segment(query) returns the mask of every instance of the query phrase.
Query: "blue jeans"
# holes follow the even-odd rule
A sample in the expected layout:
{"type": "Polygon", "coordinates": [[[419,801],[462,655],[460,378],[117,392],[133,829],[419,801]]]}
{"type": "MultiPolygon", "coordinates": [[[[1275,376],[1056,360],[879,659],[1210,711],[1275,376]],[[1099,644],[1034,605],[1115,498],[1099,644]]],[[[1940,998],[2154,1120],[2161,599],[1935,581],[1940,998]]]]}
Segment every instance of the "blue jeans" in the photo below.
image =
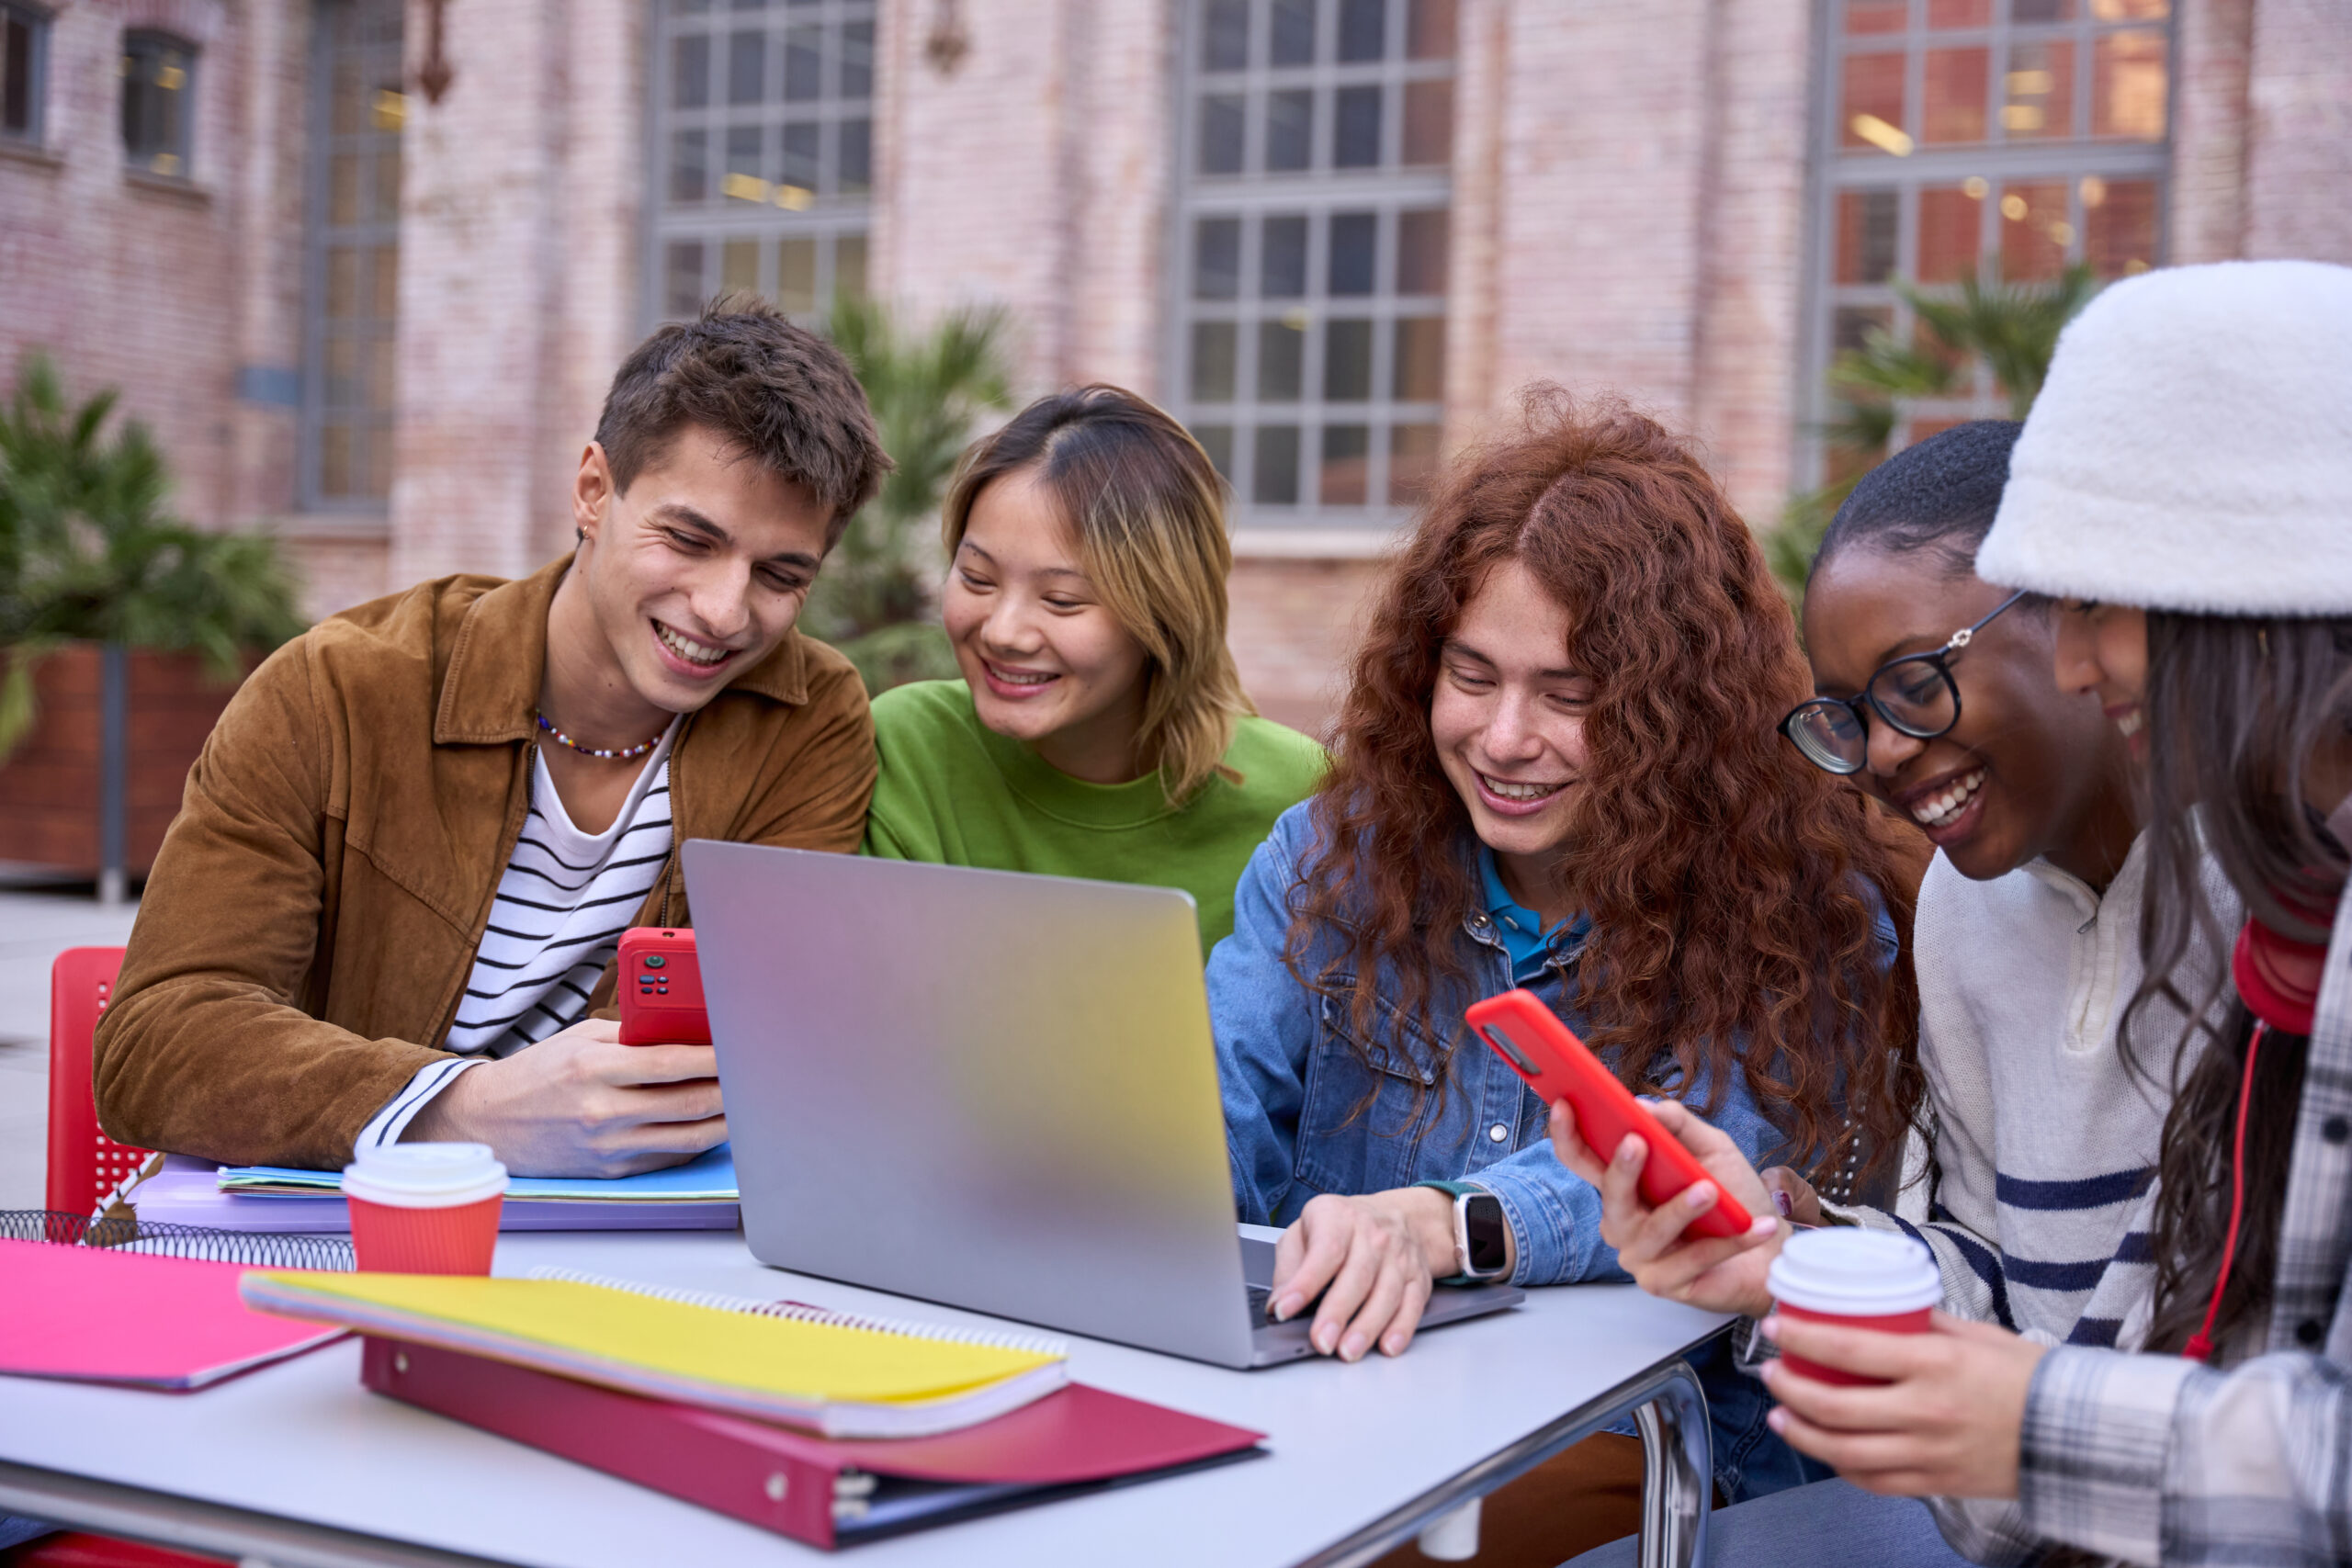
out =
{"type": "Polygon", "coordinates": [[[4,1551],[53,1531],[59,1527],[45,1522],[7,1514],[0,1514],[0,1551],[4,1551]]]}
{"type": "MultiPolygon", "coordinates": [[[[1823,1568],[1826,1564],[1869,1564],[1872,1568],[1969,1568],[1945,1543],[1924,1504],[1916,1499],[1882,1497],[1834,1479],[1777,1493],[1715,1511],[1709,1523],[1710,1557],[1721,1568],[1823,1568]]],[[[1633,1568],[1637,1562],[1637,1539],[1629,1537],[1582,1554],[1565,1568],[1633,1568]]]]}

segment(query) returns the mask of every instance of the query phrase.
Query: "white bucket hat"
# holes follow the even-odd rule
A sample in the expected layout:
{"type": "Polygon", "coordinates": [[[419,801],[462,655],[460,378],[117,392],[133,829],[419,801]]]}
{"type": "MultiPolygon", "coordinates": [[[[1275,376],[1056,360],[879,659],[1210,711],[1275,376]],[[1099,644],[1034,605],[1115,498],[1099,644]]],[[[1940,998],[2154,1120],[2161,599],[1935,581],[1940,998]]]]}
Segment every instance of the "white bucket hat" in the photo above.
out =
{"type": "Polygon", "coordinates": [[[2187,613],[2352,616],[2352,268],[2300,261],[2265,261],[2163,269],[2115,284],[2094,299],[2062,333],[2048,378],[2016,445],[1996,519],[1976,558],[1985,581],[2048,594],[2187,613]]]}

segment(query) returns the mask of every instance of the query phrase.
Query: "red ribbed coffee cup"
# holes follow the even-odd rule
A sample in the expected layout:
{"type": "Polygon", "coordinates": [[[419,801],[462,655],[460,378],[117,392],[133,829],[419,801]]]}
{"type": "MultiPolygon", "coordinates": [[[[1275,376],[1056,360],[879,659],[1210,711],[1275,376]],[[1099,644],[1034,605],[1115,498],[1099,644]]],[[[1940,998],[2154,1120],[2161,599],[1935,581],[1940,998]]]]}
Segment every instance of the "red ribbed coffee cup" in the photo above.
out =
{"type": "MultiPolygon", "coordinates": [[[[1883,1333],[1912,1334],[1928,1332],[1932,1311],[1942,1301],[1941,1277],[1927,1247],[1913,1238],[1893,1233],[1837,1226],[1797,1232],[1789,1238],[1769,1269],[1768,1283],[1781,1312],[1788,1316],[1883,1333]]],[[[1817,1381],[1846,1386],[1874,1384],[1883,1382],[1821,1365],[1784,1352],[1780,1359],[1792,1370],[1817,1381]]]]}
{"type": "Polygon", "coordinates": [[[415,1143],[363,1151],[345,1171],[343,1188],[349,1210],[357,1266],[361,1270],[426,1274],[488,1275],[492,1269],[507,1175],[485,1145],[415,1143]]]}

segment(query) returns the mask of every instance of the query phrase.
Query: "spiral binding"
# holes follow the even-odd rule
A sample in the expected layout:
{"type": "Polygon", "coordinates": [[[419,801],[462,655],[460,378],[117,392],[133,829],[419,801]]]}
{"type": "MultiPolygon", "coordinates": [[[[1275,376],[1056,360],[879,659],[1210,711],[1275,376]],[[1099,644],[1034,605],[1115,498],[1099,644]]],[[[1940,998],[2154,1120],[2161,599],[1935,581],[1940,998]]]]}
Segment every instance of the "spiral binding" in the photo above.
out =
{"type": "Polygon", "coordinates": [[[708,1309],[742,1313],[942,1343],[960,1344],[1059,1358],[1068,1355],[1067,1342],[1045,1336],[845,1314],[805,1303],[785,1301],[761,1301],[723,1293],[655,1285],[553,1266],[534,1268],[528,1278],[596,1286],[708,1309]]]}
{"type": "Polygon", "coordinates": [[[342,1236],[246,1232],[140,1221],[134,1218],[95,1218],[59,1210],[0,1210],[0,1239],[101,1247],[119,1251],[280,1269],[339,1271],[356,1270],[356,1259],[349,1240],[342,1236]]]}

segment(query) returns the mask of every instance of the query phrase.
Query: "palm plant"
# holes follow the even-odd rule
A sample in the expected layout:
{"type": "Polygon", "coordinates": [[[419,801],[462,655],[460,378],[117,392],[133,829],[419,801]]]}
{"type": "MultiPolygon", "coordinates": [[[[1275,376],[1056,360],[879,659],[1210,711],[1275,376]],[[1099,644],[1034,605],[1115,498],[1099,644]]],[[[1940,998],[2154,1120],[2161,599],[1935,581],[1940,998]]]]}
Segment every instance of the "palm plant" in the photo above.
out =
{"type": "Polygon", "coordinates": [[[883,307],[866,300],[842,300],[831,310],[826,332],[851,362],[866,391],[883,446],[896,465],[875,499],[854,518],[820,573],[802,623],[854,660],[872,692],[915,680],[955,675],[957,667],[933,611],[936,588],[944,566],[933,533],[942,496],[958,457],[987,413],[1011,403],[1004,319],[994,310],[951,312],[924,334],[901,334],[883,307]]]}
{"type": "Polygon", "coordinates": [[[1980,363],[2007,399],[2012,418],[2023,419],[2041,388],[2061,331],[2101,287],[2091,266],[2076,263],[2051,285],[2011,284],[1968,276],[1956,297],[1926,295],[1905,282],[1893,286],[1917,318],[1917,333],[1907,344],[1884,328],[1871,328],[1860,347],[1840,353],[1828,369],[1826,382],[1839,401],[1838,415],[1821,430],[1828,446],[1850,470],[1837,481],[1791,499],[1776,529],[1764,540],[1768,562],[1792,599],[1801,596],[1804,579],[1826,525],[1872,461],[1883,456],[1907,403],[1964,395],[1980,363]]]}

